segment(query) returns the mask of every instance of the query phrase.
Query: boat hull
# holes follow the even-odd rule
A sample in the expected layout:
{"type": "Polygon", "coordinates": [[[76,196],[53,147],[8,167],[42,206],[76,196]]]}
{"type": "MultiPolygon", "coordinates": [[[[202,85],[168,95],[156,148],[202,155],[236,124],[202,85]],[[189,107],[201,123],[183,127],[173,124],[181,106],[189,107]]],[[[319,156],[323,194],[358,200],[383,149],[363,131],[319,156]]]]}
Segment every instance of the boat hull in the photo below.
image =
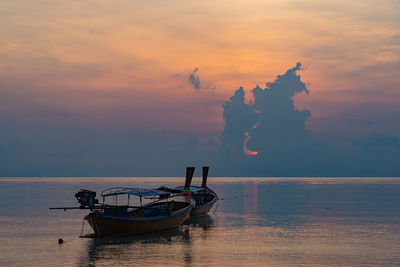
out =
{"type": "Polygon", "coordinates": [[[193,208],[191,212],[191,216],[199,216],[208,214],[208,213],[213,206],[217,201],[218,199],[216,195],[214,195],[213,199],[209,202],[201,205],[197,205],[194,207],[193,208]]]}
{"type": "Polygon", "coordinates": [[[133,235],[142,234],[161,231],[180,227],[183,223],[183,222],[189,218],[191,210],[191,206],[173,213],[169,216],[146,217],[136,218],[109,216],[96,212],[89,213],[85,218],[93,229],[96,237],[123,235],[133,235]]]}

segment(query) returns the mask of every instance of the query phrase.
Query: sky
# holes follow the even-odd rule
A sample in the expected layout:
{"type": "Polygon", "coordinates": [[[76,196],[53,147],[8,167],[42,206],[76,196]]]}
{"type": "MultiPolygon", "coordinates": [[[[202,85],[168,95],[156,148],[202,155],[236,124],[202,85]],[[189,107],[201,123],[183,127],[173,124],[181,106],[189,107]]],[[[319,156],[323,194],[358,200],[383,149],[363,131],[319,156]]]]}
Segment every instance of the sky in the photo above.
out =
{"type": "Polygon", "coordinates": [[[11,1],[0,1],[0,176],[184,176],[186,166],[210,165],[210,176],[400,176],[400,0],[313,1],[309,0],[239,1],[102,1],[29,0],[11,1]]]}

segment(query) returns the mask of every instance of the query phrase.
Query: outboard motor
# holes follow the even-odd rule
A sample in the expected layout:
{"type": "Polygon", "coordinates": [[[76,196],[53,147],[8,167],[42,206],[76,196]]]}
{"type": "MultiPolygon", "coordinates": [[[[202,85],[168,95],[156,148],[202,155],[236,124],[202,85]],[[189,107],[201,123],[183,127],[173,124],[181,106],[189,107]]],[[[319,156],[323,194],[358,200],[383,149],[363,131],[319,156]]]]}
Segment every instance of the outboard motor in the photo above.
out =
{"type": "Polygon", "coordinates": [[[96,192],[94,191],[89,190],[85,189],[82,189],[76,193],[75,196],[78,201],[80,204],[80,208],[84,208],[86,207],[90,208],[94,206],[94,205],[98,203],[98,199],[94,198],[96,197],[96,192]]]}
{"type": "Polygon", "coordinates": [[[203,170],[202,179],[202,183],[201,187],[203,188],[207,188],[207,180],[209,168],[208,166],[205,166],[201,169],[203,170]]]}

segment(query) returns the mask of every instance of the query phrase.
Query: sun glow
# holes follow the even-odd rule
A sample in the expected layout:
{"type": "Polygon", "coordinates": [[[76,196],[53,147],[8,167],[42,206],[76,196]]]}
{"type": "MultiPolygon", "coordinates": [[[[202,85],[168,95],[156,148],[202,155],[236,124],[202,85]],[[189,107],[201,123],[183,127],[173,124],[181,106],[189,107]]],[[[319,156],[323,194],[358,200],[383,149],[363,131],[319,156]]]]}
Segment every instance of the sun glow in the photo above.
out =
{"type": "Polygon", "coordinates": [[[247,143],[250,139],[250,137],[248,132],[249,131],[245,132],[245,138],[243,146],[243,151],[245,155],[254,156],[258,155],[258,152],[257,151],[253,151],[247,148],[247,143]]]}

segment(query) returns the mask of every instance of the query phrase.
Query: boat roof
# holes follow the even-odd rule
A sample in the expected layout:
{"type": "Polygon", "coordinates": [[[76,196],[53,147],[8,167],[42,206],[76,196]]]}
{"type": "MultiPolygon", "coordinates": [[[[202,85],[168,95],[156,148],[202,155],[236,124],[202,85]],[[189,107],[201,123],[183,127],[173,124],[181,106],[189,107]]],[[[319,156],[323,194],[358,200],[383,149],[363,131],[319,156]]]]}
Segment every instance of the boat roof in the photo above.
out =
{"type": "Polygon", "coordinates": [[[127,194],[130,195],[134,195],[142,197],[147,197],[165,195],[166,193],[165,191],[154,189],[133,188],[121,187],[115,187],[113,188],[105,189],[101,194],[102,197],[110,196],[127,194]]]}
{"type": "MultiPolygon", "coordinates": [[[[204,188],[199,186],[190,186],[189,190],[192,192],[196,192],[200,191],[205,189],[204,188]]],[[[177,187],[173,188],[179,190],[183,191],[184,190],[184,186],[179,186],[177,187]]]]}

